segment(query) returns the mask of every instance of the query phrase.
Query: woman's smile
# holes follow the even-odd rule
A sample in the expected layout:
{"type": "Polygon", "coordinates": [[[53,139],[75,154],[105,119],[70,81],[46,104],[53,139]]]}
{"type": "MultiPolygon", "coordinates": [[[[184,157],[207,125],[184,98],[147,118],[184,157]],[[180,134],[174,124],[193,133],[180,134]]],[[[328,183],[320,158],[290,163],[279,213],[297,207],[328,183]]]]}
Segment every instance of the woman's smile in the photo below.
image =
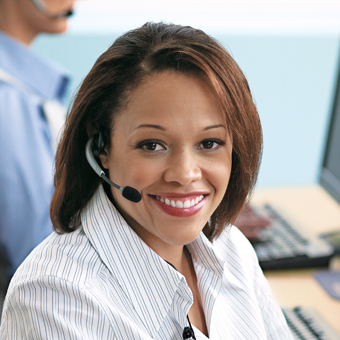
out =
{"type": "Polygon", "coordinates": [[[184,197],[179,197],[175,195],[160,195],[150,196],[155,200],[157,205],[163,212],[172,216],[183,217],[189,217],[199,212],[204,205],[206,201],[204,200],[207,195],[199,194],[191,194],[184,197]]]}

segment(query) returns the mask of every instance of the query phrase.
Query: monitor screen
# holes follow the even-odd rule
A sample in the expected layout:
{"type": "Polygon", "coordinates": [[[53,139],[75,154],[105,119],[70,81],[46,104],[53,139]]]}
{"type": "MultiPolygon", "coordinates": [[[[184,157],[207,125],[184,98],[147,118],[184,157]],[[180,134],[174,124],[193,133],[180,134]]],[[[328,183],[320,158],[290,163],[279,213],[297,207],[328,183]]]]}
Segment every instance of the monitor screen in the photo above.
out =
{"type": "Polygon", "coordinates": [[[336,199],[340,204],[340,63],[339,65],[338,77],[337,80],[336,89],[334,93],[334,97],[333,104],[328,130],[326,145],[323,162],[320,175],[320,183],[330,195],[336,199]]]}

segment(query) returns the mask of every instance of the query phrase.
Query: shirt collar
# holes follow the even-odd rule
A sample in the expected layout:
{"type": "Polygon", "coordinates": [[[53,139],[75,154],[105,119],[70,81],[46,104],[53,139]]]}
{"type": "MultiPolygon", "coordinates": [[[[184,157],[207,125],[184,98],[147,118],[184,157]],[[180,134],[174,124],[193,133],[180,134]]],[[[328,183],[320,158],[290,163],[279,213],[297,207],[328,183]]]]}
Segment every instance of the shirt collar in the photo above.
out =
{"type": "Polygon", "coordinates": [[[45,99],[62,101],[66,91],[69,81],[69,77],[66,72],[54,64],[49,63],[43,58],[38,55],[30,48],[18,41],[0,31],[0,67],[12,76],[16,78],[34,90],[37,94],[45,99]]]}
{"type": "MultiPolygon", "coordinates": [[[[224,260],[227,258],[234,258],[233,254],[234,250],[229,238],[229,234],[233,225],[225,228],[219,238],[212,243],[206,237],[202,231],[197,238],[187,246],[197,266],[211,272],[211,274],[221,278],[224,276],[224,280],[233,287],[238,290],[245,290],[244,282],[240,281],[238,277],[235,274],[235,268],[233,262],[224,260]]],[[[196,268],[196,273],[200,272],[200,270],[196,268]]]]}
{"type": "Polygon", "coordinates": [[[187,245],[188,250],[189,250],[192,257],[198,264],[206,269],[219,275],[219,276],[223,276],[224,272],[224,268],[225,262],[215,251],[211,243],[204,234],[202,231],[194,241],[187,245]]]}
{"type": "MultiPolygon", "coordinates": [[[[84,232],[102,260],[130,300],[143,323],[151,335],[156,335],[165,317],[172,306],[174,296],[179,293],[186,302],[188,311],[192,302],[187,290],[183,290],[185,279],[154,252],[141,240],[129,226],[108,198],[101,184],[83,212],[81,218],[84,232]]],[[[182,319],[185,320],[186,313],[182,319]]]]}
{"type": "MultiPolygon", "coordinates": [[[[186,316],[193,301],[192,295],[183,275],[178,272],[169,265],[151,249],[137,236],[107,197],[101,184],[82,214],[82,225],[85,233],[105,265],[116,278],[119,284],[130,300],[139,316],[151,335],[156,335],[164,319],[170,310],[177,315],[177,320],[183,328],[187,325],[186,316]],[[181,303],[175,303],[173,299],[180,299],[181,303]],[[175,306],[180,305],[180,309],[175,306]]],[[[197,275],[198,282],[205,280],[201,275],[208,275],[216,284],[211,295],[214,299],[206,299],[212,301],[210,306],[205,306],[209,320],[213,306],[213,302],[217,295],[225,272],[225,262],[215,250],[213,246],[202,232],[194,241],[187,245],[193,259],[197,275]]],[[[238,283],[232,275],[227,275],[233,285],[238,283]]]]}

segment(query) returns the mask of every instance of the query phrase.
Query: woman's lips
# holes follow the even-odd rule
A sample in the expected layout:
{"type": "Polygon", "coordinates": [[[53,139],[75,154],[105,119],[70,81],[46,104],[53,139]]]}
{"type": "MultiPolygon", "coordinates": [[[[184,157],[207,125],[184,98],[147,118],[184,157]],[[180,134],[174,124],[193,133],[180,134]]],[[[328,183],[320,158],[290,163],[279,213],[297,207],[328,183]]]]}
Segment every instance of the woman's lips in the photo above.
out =
{"type": "Polygon", "coordinates": [[[172,216],[183,217],[188,217],[193,215],[201,209],[205,203],[206,199],[206,195],[198,194],[200,195],[193,195],[185,197],[161,196],[156,195],[152,196],[155,200],[156,204],[166,213],[172,216]]]}

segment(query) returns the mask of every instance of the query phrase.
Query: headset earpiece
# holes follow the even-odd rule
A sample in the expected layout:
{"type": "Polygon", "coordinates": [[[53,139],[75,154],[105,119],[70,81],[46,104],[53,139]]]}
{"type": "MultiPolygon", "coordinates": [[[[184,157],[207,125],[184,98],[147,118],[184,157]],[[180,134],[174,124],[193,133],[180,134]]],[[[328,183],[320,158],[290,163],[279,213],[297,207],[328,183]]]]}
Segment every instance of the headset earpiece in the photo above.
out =
{"type": "Polygon", "coordinates": [[[93,147],[92,151],[94,155],[95,156],[99,158],[99,156],[102,150],[104,149],[105,145],[105,144],[102,133],[100,132],[97,133],[97,134],[93,136],[93,142],[92,147],[93,147]]]}
{"type": "Polygon", "coordinates": [[[98,134],[89,138],[86,145],[85,152],[86,158],[89,164],[99,177],[100,177],[106,182],[112,186],[120,191],[123,197],[137,204],[142,198],[142,196],[140,192],[134,188],[128,186],[124,187],[120,186],[113,182],[108,178],[103,170],[99,165],[95,157],[99,157],[100,152],[102,151],[105,145],[104,141],[100,132],[98,134]]]}

